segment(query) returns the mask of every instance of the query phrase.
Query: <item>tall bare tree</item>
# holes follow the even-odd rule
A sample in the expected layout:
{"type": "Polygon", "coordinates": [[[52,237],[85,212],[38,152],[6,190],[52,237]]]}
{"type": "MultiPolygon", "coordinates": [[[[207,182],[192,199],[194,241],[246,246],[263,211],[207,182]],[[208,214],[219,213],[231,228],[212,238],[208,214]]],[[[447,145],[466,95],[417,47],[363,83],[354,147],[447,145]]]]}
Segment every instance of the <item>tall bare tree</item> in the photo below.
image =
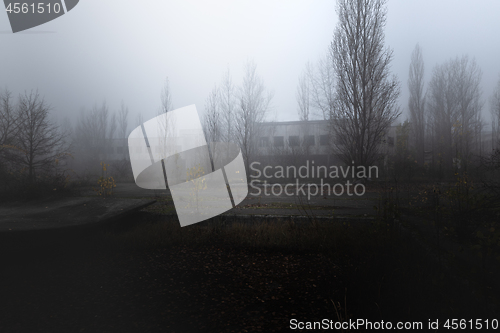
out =
{"type": "Polygon", "coordinates": [[[32,92],[19,96],[18,112],[19,118],[19,130],[16,136],[15,141],[20,151],[18,162],[28,170],[28,181],[35,184],[38,172],[50,172],[57,159],[63,159],[69,148],[66,139],[66,133],[59,128],[54,122],[49,119],[49,112],[50,108],[40,96],[38,92],[32,92]]]}
{"type": "Polygon", "coordinates": [[[167,77],[161,92],[161,108],[159,113],[164,113],[173,110],[173,106],[172,99],[169,82],[169,78],[167,77]]]}
{"type": "Polygon", "coordinates": [[[307,75],[307,71],[299,77],[299,82],[297,87],[296,98],[298,105],[298,110],[299,120],[304,121],[308,121],[310,112],[310,81],[307,75]]]}
{"type": "Polygon", "coordinates": [[[118,113],[118,123],[119,137],[122,138],[126,138],[128,133],[128,117],[129,111],[128,109],[122,101],[120,109],[118,113]]]}
{"type": "Polygon", "coordinates": [[[205,103],[205,114],[203,120],[203,125],[206,137],[208,143],[221,141],[223,133],[222,122],[223,118],[219,104],[219,90],[216,85],[212,90],[205,103]]]}
{"type": "MultiPolygon", "coordinates": [[[[158,122],[159,143],[159,149],[161,149],[163,153],[172,153],[173,146],[170,143],[170,138],[174,134],[174,130],[175,120],[170,117],[167,118],[165,115],[168,112],[173,110],[173,106],[172,99],[171,90],[168,77],[166,77],[161,93],[160,97],[161,101],[161,105],[158,112],[158,116],[164,115],[161,121],[158,122]]],[[[162,164],[164,163],[162,160],[162,164]]]]}
{"type": "Polygon", "coordinates": [[[490,100],[490,108],[492,120],[492,148],[494,149],[500,147],[500,78],[492,96],[490,100]]]}
{"type": "Polygon", "coordinates": [[[340,157],[345,163],[350,164],[352,160],[358,165],[370,165],[378,159],[380,143],[384,134],[394,120],[401,114],[396,104],[400,91],[400,85],[396,77],[389,78],[389,68],[392,57],[392,50],[384,48],[384,29],[386,21],[386,0],[339,0],[337,4],[337,12],[339,19],[331,46],[331,51],[336,78],[336,100],[331,114],[332,128],[335,135],[335,145],[340,157]]]}
{"type": "Polygon", "coordinates": [[[236,100],[235,91],[235,87],[232,81],[229,69],[225,72],[219,90],[219,104],[222,117],[222,126],[221,130],[222,134],[222,137],[225,142],[231,142],[235,140],[235,135],[234,131],[235,125],[236,100]]]}
{"type": "Polygon", "coordinates": [[[245,75],[242,86],[241,85],[238,98],[239,106],[235,114],[235,135],[243,154],[247,170],[249,169],[250,162],[255,156],[257,152],[257,143],[262,133],[262,129],[260,125],[264,120],[270,108],[270,103],[274,93],[267,92],[262,79],[257,75],[255,62],[247,62],[245,69],[245,75]]]}
{"type": "MultiPolygon", "coordinates": [[[[108,139],[111,140],[115,138],[116,131],[118,127],[118,122],[117,117],[115,112],[112,112],[109,125],[109,135],[108,139]]],[[[109,143],[111,142],[107,142],[107,144],[109,143]]]]}
{"type": "Polygon", "coordinates": [[[427,105],[430,117],[433,141],[433,149],[435,162],[446,171],[452,169],[455,160],[455,167],[466,168],[474,149],[475,136],[478,135],[478,126],[481,127],[481,119],[480,115],[482,107],[480,83],[482,74],[475,61],[465,56],[452,59],[445,63],[435,67],[429,87],[429,99],[427,105]]]}
{"type": "Polygon", "coordinates": [[[75,144],[78,148],[79,155],[84,161],[88,161],[94,164],[100,159],[106,156],[108,149],[110,145],[110,141],[114,136],[117,127],[116,116],[112,116],[110,122],[108,106],[104,100],[100,106],[94,105],[88,113],[83,109],[77,121],[74,140],[75,144]]]}
{"type": "Polygon", "coordinates": [[[410,94],[408,104],[410,116],[411,131],[415,139],[414,143],[417,161],[422,166],[424,162],[425,144],[425,98],[423,89],[424,87],[424,64],[422,54],[421,47],[417,44],[411,56],[411,60],[409,72],[408,86],[410,94]]]}
{"type": "Polygon", "coordinates": [[[477,137],[481,135],[482,125],[481,113],[483,106],[481,84],[482,72],[474,59],[470,59],[467,55],[455,60],[456,84],[458,103],[458,113],[457,122],[454,127],[455,151],[455,157],[461,160],[465,171],[474,154],[479,153],[479,149],[477,137]]]}
{"type": "Polygon", "coordinates": [[[0,92],[0,158],[2,158],[5,164],[8,159],[6,155],[11,149],[15,149],[14,140],[16,136],[19,129],[19,119],[17,111],[12,99],[12,94],[7,88],[2,92],[0,92]]]}
{"type": "Polygon", "coordinates": [[[335,107],[335,72],[331,49],[329,51],[326,55],[318,60],[317,66],[315,69],[309,62],[306,66],[306,72],[310,82],[311,104],[316,110],[319,110],[319,117],[326,120],[330,119],[335,107]]]}
{"type": "Polygon", "coordinates": [[[427,106],[429,113],[429,125],[432,138],[433,164],[442,172],[442,169],[450,169],[452,165],[452,134],[453,114],[455,98],[449,84],[449,64],[443,64],[441,65],[436,65],[433,71],[433,75],[429,85],[429,90],[427,102],[427,106]]]}

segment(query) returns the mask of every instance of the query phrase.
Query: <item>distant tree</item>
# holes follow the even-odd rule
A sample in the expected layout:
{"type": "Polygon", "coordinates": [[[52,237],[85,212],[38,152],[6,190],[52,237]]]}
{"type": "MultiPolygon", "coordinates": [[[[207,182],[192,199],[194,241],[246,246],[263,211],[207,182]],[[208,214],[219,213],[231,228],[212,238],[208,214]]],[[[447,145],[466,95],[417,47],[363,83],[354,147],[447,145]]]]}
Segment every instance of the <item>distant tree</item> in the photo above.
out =
{"type": "Polygon", "coordinates": [[[379,157],[380,143],[384,134],[395,119],[401,114],[396,104],[400,92],[399,83],[396,77],[389,78],[389,68],[392,57],[392,51],[384,48],[384,29],[386,21],[386,0],[339,0],[337,6],[338,22],[331,45],[331,53],[336,80],[335,104],[331,109],[331,118],[332,129],[335,135],[335,147],[344,163],[349,164],[353,161],[358,165],[368,166],[376,161],[379,157]]]}
{"type": "Polygon", "coordinates": [[[319,117],[325,120],[329,120],[334,112],[335,102],[335,75],[333,59],[331,49],[324,57],[319,59],[316,69],[309,62],[306,66],[306,71],[310,84],[310,98],[311,105],[317,110],[319,110],[319,117]]]}
{"type": "MultiPolygon", "coordinates": [[[[162,117],[163,120],[158,122],[158,126],[159,140],[158,144],[162,152],[170,154],[173,153],[173,147],[169,144],[170,140],[169,139],[173,134],[175,124],[175,120],[172,120],[172,118],[162,117]]],[[[165,115],[168,112],[173,110],[173,106],[172,99],[171,90],[168,77],[166,77],[161,93],[160,97],[161,103],[157,116],[165,115]]],[[[162,164],[164,163],[162,160],[162,164]]]]}
{"type": "Polygon", "coordinates": [[[235,135],[234,131],[235,125],[236,99],[235,92],[235,87],[232,81],[229,69],[225,72],[221,84],[219,88],[219,105],[222,118],[221,131],[222,138],[226,142],[231,142],[235,140],[235,135]]]}
{"type": "Polygon", "coordinates": [[[412,150],[410,149],[411,123],[406,120],[401,124],[396,127],[396,136],[395,153],[393,157],[393,169],[391,173],[394,180],[397,181],[404,177],[408,180],[411,178],[414,165],[414,158],[412,150]]]}
{"type": "Polygon", "coordinates": [[[80,157],[85,161],[94,164],[100,159],[105,158],[110,146],[110,141],[114,136],[117,126],[116,116],[113,114],[110,121],[108,106],[105,101],[100,106],[94,105],[88,114],[84,109],[78,118],[75,130],[74,142],[80,157]]]}
{"type": "Polygon", "coordinates": [[[297,87],[296,98],[298,105],[298,110],[299,120],[304,121],[308,121],[310,112],[310,81],[307,75],[307,73],[303,73],[299,78],[299,82],[297,87]]]}
{"type": "Polygon", "coordinates": [[[105,143],[108,145],[110,144],[110,140],[115,138],[116,131],[118,127],[116,112],[112,112],[110,119],[109,128],[109,134],[108,138],[109,140],[105,143]]]}
{"type": "Polygon", "coordinates": [[[478,133],[478,126],[481,126],[481,119],[480,115],[482,107],[480,84],[482,74],[475,61],[465,56],[448,61],[444,64],[435,67],[429,87],[429,93],[427,106],[431,124],[434,157],[438,167],[450,171],[455,160],[455,167],[466,169],[474,148],[475,137],[478,133]]]}
{"type": "Polygon", "coordinates": [[[408,86],[410,94],[408,104],[410,116],[411,131],[415,139],[414,143],[417,161],[420,165],[424,165],[425,141],[425,97],[423,89],[424,87],[424,63],[423,61],[421,47],[417,44],[412,54],[409,72],[408,86]]]}
{"type": "Polygon", "coordinates": [[[122,101],[120,109],[118,113],[118,123],[119,137],[122,138],[127,138],[128,132],[128,117],[129,111],[128,109],[122,101]]]}
{"type": "Polygon", "coordinates": [[[480,135],[483,126],[482,121],[481,114],[483,106],[481,84],[482,72],[474,59],[470,59],[467,55],[456,60],[456,88],[458,100],[458,119],[453,131],[455,144],[455,157],[462,161],[462,166],[465,171],[474,154],[478,154],[480,149],[477,139],[480,135]]]}
{"type": "Polygon", "coordinates": [[[159,114],[167,112],[173,110],[173,106],[172,99],[169,82],[169,78],[167,77],[161,92],[161,106],[159,114]]]}
{"type": "Polygon", "coordinates": [[[20,96],[18,106],[19,130],[15,139],[15,145],[20,148],[17,160],[20,165],[28,170],[28,183],[36,183],[38,172],[50,172],[55,163],[59,160],[64,159],[69,148],[66,140],[67,134],[63,131],[49,119],[49,112],[50,108],[40,96],[37,92],[31,92],[20,96]]]}
{"type": "Polygon", "coordinates": [[[219,142],[222,140],[223,130],[222,126],[223,116],[219,104],[220,99],[219,96],[219,89],[215,85],[210,94],[207,98],[205,104],[205,112],[203,120],[203,125],[206,139],[209,144],[212,142],[219,142]]]}
{"type": "Polygon", "coordinates": [[[492,148],[495,149],[500,147],[500,78],[498,82],[490,101],[490,108],[492,120],[492,148]]]}
{"type": "Polygon", "coordinates": [[[253,62],[247,62],[245,69],[245,76],[239,92],[238,101],[239,105],[235,113],[235,135],[242,151],[245,162],[246,169],[249,170],[249,162],[256,156],[257,150],[257,143],[262,135],[262,128],[260,125],[264,120],[269,110],[271,101],[273,96],[271,92],[266,92],[264,84],[261,78],[257,75],[256,66],[253,62]]]}
{"type": "Polygon", "coordinates": [[[451,169],[452,165],[452,133],[454,104],[456,101],[449,83],[448,77],[449,69],[448,71],[449,64],[436,65],[433,71],[433,75],[429,85],[428,103],[427,107],[429,111],[431,133],[432,137],[433,162],[440,172],[444,169],[451,169]]]}
{"type": "Polygon", "coordinates": [[[8,159],[8,153],[11,152],[11,149],[15,149],[14,145],[14,141],[18,131],[19,131],[19,119],[16,107],[13,103],[12,98],[12,93],[6,89],[2,92],[0,92],[0,161],[5,161],[2,164],[6,163],[8,159]]]}

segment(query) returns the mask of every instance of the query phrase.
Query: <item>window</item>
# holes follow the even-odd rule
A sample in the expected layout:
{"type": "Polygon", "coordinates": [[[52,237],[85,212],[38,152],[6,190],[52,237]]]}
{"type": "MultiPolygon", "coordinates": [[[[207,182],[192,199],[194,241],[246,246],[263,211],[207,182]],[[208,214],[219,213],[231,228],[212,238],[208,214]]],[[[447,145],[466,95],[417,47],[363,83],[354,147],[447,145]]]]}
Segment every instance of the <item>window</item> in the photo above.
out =
{"type": "Polygon", "coordinates": [[[327,146],[329,143],[329,136],[327,135],[320,135],[320,145],[323,146],[327,146]]]}
{"type": "Polygon", "coordinates": [[[314,135],[308,135],[304,136],[304,145],[307,146],[314,146],[315,144],[315,139],[314,135]]]}
{"type": "Polygon", "coordinates": [[[259,142],[260,147],[268,147],[269,145],[269,138],[267,137],[261,137],[260,140],[260,144],[259,142]]]}
{"type": "Polygon", "coordinates": [[[388,145],[390,146],[394,146],[394,137],[390,137],[389,135],[388,140],[388,145]]]}
{"type": "Polygon", "coordinates": [[[117,147],[117,152],[118,154],[122,154],[123,152],[123,147],[117,147]]]}
{"type": "Polygon", "coordinates": [[[289,146],[299,146],[300,144],[299,140],[299,136],[290,136],[289,139],[289,146]]]}
{"type": "Polygon", "coordinates": [[[274,139],[274,146],[277,147],[283,147],[284,145],[284,137],[282,136],[275,136],[274,139]]]}

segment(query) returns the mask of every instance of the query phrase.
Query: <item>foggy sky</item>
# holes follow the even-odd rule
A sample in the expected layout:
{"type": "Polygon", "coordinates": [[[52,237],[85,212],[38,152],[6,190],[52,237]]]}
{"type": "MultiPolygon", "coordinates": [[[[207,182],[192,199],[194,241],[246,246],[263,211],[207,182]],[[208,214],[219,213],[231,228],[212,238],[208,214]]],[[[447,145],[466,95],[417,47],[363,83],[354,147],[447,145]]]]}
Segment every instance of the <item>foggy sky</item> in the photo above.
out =
{"type": "MultiPolygon", "coordinates": [[[[245,62],[252,59],[257,65],[257,71],[263,79],[266,87],[275,92],[269,120],[298,120],[295,95],[298,79],[308,61],[314,64],[327,52],[337,22],[334,0],[294,1],[201,1],[187,0],[180,1],[82,0],[72,11],[55,20],[23,32],[12,34],[6,11],[0,12],[0,88],[7,87],[17,95],[25,90],[37,89],[53,107],[53,113],[61,119],[67,116],[71,121],[83,106],[88,109],[105,100],[112,111],[118,110],[122,100],[130,109],[129,130],[135,127],[135,115],[140,112],[145,120],[152,118],[160,107],[160,93],[165,77],[169,77],[174,108],[196,104],[198,111],[203,114],[206,98],[215,84],[219,84],[226,69],[230,69],[235,84],[241,84],[245,62]]],[[[483,72],[482,84],[485,120],[490,120],[489,99],[500,75],[500,46],[498,34],[500,30],[500,1],[414,0],[390,0],[389,4],[386,31],[386,45],[394,50],[394,58],[391,68],[401,82],[400,106],[405,113],[401,119],[405,120],[408,97],[407,81],[411,53],[418,42],[422,48],[425,65],[425,77],[428,84],[435,65],[464,54],[474,57],[483,72]]]]}

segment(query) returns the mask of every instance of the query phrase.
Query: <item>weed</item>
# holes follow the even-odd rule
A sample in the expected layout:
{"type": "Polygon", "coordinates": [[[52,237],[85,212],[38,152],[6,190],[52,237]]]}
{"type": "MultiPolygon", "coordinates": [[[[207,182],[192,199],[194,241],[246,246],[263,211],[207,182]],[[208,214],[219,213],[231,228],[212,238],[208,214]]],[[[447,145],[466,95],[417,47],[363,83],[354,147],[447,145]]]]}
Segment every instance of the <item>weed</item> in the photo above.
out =
{"type": "Polygon", "coordinates": [[[97,192],[99,196],[107,197],[112,195],[113,194],[113,190],[116,186],[114,178],[111,176],[108,177],[107,173],[107,169],[110,165],[103,162],[100,163],[100,164],[102,168],[101,175],[98,180],[97,182],[99,186],[99,188],[93,188],[93,190],[97,192]]]}

